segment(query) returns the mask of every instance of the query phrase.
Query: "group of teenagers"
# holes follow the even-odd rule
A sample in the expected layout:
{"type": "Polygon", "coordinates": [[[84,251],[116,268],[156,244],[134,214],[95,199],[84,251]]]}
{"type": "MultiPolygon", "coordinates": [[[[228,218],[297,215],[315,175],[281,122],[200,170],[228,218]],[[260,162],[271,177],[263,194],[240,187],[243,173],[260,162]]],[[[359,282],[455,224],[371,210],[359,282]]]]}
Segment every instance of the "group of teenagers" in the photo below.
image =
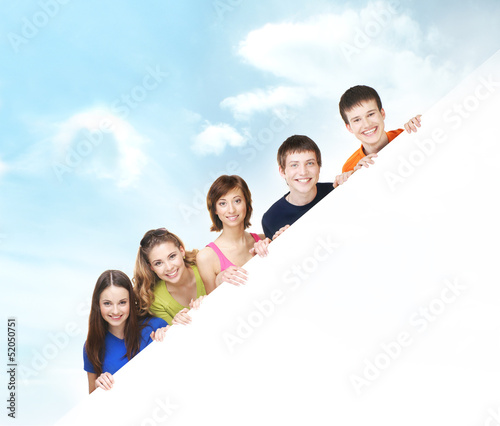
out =
{"type": "MultiPolygon", "coordinates": [[[[346,182],[353,173],[374,163],[377,153],[402,132],[402,128],[386,132],[384,124],[385,114],[379,95],[373,88],[366,86],[355,86],[346,91],[341,98],[338,108],[348,131],[361,141],[361,146],[345,163],[340,174],[331,182],[320,183],[321,153],[315,142],[307,136],[295,135],[285,140],[278,150],[277,158],[280,174],[286,181],[289,191],[269,208],[262,218],[263,234],[248,233],[252,211],[251,192],[242,177],[223,175],[216,179],[207,193],[207,206],[212,222],[211,231],[221,232],[216,239],[201,250],[187,251],[183,242],[178,236],[164,228],[147,231],[140,242],[132,280],[123,272],[109,269],[100,275],[93,291],[87,338],[83,348],[84,368],[88,375],[89,394],[99,387],[105,390],[111,389],[114,382],[113,374],[154,340],[162,341],[168,328],[175,324],[190,324],[189,310],[198,308],[204,298],[224,282],[239,285],[245,283],[248,275],[242,266],[255,255],[267,256],[269,244],[297,220],[338,186],[346,182]]],[[[421,125],[421,116],[417,115],[403,125],[408,133],[415,132],[421,125]]]]}

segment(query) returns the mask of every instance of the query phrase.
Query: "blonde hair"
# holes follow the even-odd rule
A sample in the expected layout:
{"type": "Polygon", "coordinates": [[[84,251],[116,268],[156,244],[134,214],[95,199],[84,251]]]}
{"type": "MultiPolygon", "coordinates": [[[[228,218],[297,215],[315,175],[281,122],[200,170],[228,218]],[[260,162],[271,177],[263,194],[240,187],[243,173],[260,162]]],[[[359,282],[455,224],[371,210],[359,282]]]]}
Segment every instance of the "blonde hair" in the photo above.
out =
{"type": "Polygon", "coordinates": [[[173,243],[178,249],[182,248],[185,252],[184,262],[186,266],[191,266],[196,264],[196,255],[199,250],[186,251],[184,244],[180,238],[165,228],[159,228],[159,229],[147,231],[141,241],[136,260],[134,270],[134,289],[139,309],[139,313],[143,315],[147,314],[152,315],[150,307],[154,300],[154,286],[160,280],[156,274],[151,270],[149,260],[149,255],[153,248],[161,244],[169,242],[173,243]]]}

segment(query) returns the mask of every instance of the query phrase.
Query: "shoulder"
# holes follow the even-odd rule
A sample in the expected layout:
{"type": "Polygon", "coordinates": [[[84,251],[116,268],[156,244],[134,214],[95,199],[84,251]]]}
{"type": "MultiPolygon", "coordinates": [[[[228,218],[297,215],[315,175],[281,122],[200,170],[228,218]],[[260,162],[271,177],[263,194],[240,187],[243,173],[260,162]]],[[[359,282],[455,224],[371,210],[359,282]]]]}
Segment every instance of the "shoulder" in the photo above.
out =
{"type": "Polygon", "coordinates": [[[250,234],[255,242],[257,242],[264,239],[265,237],[265,235],[263,234],[250,233],[250,234]]]}
{"type": "Polygon", "coordinates": [[[356,166],[360,159],[364,157],[365,156],[361,145],[361,147],[354,152],[348,159],[345,163],[342,169],[343,173],[351,170],[356,166]]]}
{"type": "Polygon", "coordinates": [[[285,199],[286,195],[285,195],[278,200],[265,212],[263,216],[263,221],[266,217],[266,219],[275,214],[276,211],[280,210],[285,206],[289,205],[289,203],[287,203],[285,199]]]}
{"type": "Polygon", "coordinates": [[[201,282],[202,284],[202,279],[200,274],[199,269],[197,265],[192,265],[189,267],[193,270],[195,277],[195,279],[197,283],[201,282]]]}
{"type": "Polygon", "coordinates": [[[391,141],[404,131],[404,129],[395,129],[397,130],[393,130],[386,132],[386,133],[388,137],[389,142],[391,141]]]}
{"type": "Polygon", "coordinates": [[[200,274],[197,265],[192,265],[189,267],[193,270],[195,277],[196,283],[197,285],[201,283],[202,285],[203,283],[203,282],[200,274]]]}
{"type": "Polygon", "coordinates": [[[213,249],[209,247],[205,247],[198,252],[196,258],[196,262],[199,268],[200,264],[205,265],[214,261],[217,259],[217,255],[213,249]]]}
{"type": "Polygon", "coordinates": [[[143,320],[142,322],[145,326],[145,328],[150,328],[154,330],[159,329],[157,328],[168,326],[167,322],[163,319],[158,317],[152,316],[143,320]]]}
{"type": "Polygon", "coordinates": [[[317,183],[317,187],[318,193],[323,193],[327,194],[333,191],[334,187],[333,186],[333,182],[320,182],[322,183],[317,183]]]}
{"type": "Polygon", "coordinates": [[[166,286],[160,284],[164,284],[164,281],[162,280],[157,280],[159,281],[155,281],[155,282],[151,287],[152,290],[154,295],[156,296],[160,293],[163,288],[166,288],[166,286]]]}
{"type": "Polygon", "coordinates": [[[85,344],[84,343],[83,351],[83,355],[84,371],[88,372],[89,373],[95,373],[95,370],[93,366],[88,357],[86,350],[85,344]]]}

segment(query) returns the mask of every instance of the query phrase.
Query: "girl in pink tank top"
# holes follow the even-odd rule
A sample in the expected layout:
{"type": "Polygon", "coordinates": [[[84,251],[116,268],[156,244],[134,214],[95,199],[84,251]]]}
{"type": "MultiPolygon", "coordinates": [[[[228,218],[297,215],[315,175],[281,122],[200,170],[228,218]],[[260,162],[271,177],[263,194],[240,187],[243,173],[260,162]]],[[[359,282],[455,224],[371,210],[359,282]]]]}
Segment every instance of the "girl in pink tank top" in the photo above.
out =
{"type": "Polygon", "coordinates": [[[212,221],[211,231],[222,231],[218,238],[199,252],[196,261],[208,294],[223,282],[227,282],[237,285],[245,283],[247,272],[241,267],[254,256],[253,250],[255,242],[260,241],[264,236],[244,231],[250,226],[250,218],[252,213],[251,194],[245,181],[240,177],[235,175],[231,176],[222,175],[212,185],[207,196],[207,205],[212,221]]]}

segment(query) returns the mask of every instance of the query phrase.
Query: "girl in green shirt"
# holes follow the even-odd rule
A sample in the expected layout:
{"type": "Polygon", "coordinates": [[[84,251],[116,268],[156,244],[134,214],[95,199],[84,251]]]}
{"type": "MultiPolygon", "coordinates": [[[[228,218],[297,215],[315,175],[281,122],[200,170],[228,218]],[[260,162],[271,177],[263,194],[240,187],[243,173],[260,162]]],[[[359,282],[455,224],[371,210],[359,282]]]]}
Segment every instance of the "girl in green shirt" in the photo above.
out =
{"type": "Polygon", "coordinates": [[[190,308],[200,305],[201,298],[207,294],[195,262],[198,250],[186,251],[184,244],[176,235],[163,228],[147,231],[141,241],[136,260],[134,272],[135,292],[138,300],[140,312],[148,313],[163,319],[169,324],[187,324],[192,320],[187,313],[190,308]]]}

